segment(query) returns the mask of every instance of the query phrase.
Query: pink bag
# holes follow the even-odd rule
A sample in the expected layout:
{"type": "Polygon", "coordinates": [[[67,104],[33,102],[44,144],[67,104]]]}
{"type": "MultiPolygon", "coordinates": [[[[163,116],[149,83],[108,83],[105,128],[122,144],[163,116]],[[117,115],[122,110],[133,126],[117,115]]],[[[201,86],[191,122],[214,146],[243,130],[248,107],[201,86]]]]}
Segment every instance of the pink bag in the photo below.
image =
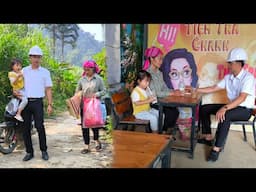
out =
{"type": "Polygon", "coordinates": [[[101,104],[100,100],[94,97],[92,98],[83,98],[83,128],[91,128],[100,127],[104,126],[104,123],[101,108],[101,104]]]}

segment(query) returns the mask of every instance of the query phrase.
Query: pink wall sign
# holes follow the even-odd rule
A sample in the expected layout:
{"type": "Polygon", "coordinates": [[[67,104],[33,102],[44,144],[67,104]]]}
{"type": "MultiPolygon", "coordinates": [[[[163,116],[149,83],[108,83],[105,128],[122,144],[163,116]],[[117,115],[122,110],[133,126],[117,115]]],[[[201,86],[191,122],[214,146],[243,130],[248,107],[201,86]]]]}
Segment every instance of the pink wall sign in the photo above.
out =
{"type": "Polygon", "coordinates": [[[175,44],[176,39],[180,25],[181,24],[161,24],[160,27],[160,29],[158,33],[157,40],[159,43],[163,45],[167,53],[169,51],[171,47],[175,44]]]}

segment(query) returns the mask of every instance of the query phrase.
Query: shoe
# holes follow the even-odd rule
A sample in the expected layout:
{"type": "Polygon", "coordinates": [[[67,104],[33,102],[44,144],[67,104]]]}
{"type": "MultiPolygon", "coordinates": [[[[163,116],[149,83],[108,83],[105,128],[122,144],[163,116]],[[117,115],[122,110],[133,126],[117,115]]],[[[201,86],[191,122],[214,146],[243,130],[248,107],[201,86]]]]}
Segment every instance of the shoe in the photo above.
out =
{"type": "Polygon", "coordinates": [[[201,144],[205,144],[209,146],[213,146],[213,140],[207,140],[204,138],[200,139],[197,139],[197,142],[201,144]]]}
{"type": "Polygon", "coordinates": [[[42,151],[42,159],[47,161],[49,158],[47,151],[42,151]]]}
{"type": "Polygon", "coordinates": [[[23,122],[24,121],[21,115],[15,115],[14,118],[19,121],[23,122]]]}
{"type": "Polygon", "coordinates": [[[34,157],[33,153],[27,153],[23,159],[23,161],[28,161],[34,157]]]}
{"type": "Polygon", "coordinates": [[[96,151],[100,151],[102,148],[102,146],[100,142],[96,145],[96,148],[95,146],[96,151]]]}
{"type": "Polygon", "coordinates": [[[88,149],[85,149],[81,150],[81,152],[82,154],[86,154],[90,152],[90,150],[88,149]]]}
{"type": "Polygon", "coordinates": [[[170,138],[171,139],[174,141],[178,140],[176,138],[176,137],[171,135],[170,138]]]}
{"type": "Polygon", "coordinates": [[[214,162],[218,160],[219,155],[220,151],[219,152],[215,151],[212,149],[208,158],[207,157],[207,161],[213,161],[214,162]]]}

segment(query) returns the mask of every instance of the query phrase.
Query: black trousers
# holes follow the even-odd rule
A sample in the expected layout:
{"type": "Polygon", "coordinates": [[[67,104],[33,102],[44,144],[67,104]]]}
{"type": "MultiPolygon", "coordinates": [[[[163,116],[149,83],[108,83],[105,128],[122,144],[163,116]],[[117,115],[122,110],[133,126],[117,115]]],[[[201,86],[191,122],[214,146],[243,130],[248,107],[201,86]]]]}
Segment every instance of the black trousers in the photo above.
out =
{"type": "MultiPolygon", "coordinates": [[[[163,112],[165,116],[164,120],[163,131],[167,131],[168,128],[172,128],[174,127],[179,116],[179,112],[177,108],[175,107],[163,107],[163,112]]],[[[158,110],[159,108],[157,104],[153,104],[152,106],[151,104],[151,107],[156,109],[158,110]]]]}
{"type": "MultiPolygon", "coordinates": [[[[218,147],[223,147],[225,141],[228,134],[231,122],[231,121],[235,121],[239,120],[241,121],[245,120],[246,121],[250,118],[252,110],[244,107],[239,106],[230,110],[226,111],[225,115],[225,119],[223,122],[219,122],[217,127],[216,136],[215,146],[218,147]]],[[[215,115],[218,110],[226,104],[205,104],[207,105],[202,105],[199,109],[200,120],[202,124],[202,133],[205,134],[211,134],[211,123],[210,116],[211,114],[215,115]]]]}
{"type": "MultiPolygon", "coordinates": [[[[87,145],[89,145],[90,141],[90,135],[89,128],[83,128],[83,104],[81,104],[80,117],[81,115],[81,123],[82,131],[84,142],[87,145]]],[[[92,127],[93,135],[94,140],[98,140],[99,138],[99,129],[101,128],[93,128],[92,127]]],[[[82,101],[81,103],[83,103],[82,101]]]]}
{"type": "MultiPolygon", "coordinates": [[[[90,141],[89,128],[82,128],[82,131],[84,142],[86,145],[89,145],[90,141]]],[[[94,140],[98,140],[99,138],[99,129],[101,128],[92,128],[93,134],[93,138],[94,140]]]]}
{"type": "Polygon", "coordinates": [[[43,151],[47,151],[46,137],[44,123],[44,114],[43,103],[43,99],[37,99],[33,100],[29,100],[27,105],[22,112],[22,116],[24,120],[24,130],[23,135],[24,143],[26,148],[26,152],[28,153],[32,153],[34,152],[32,144],[31,136],[32,116],[33,116],[35,124],[35,126],[37,130],[39,138],[40,150],[43,151]]]}

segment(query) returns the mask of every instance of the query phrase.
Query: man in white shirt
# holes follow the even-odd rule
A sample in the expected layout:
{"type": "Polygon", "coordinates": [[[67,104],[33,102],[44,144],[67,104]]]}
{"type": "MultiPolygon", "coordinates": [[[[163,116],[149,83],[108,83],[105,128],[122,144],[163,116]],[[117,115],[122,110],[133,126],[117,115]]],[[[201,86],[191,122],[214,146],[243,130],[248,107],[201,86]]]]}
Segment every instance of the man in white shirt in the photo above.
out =
{"type": "Polygon", "coordinates": [[[24,84],[25,89],[25,93],[28,99],[28,103],[24,110],[22,115],[24,119],[24,125],[25,127],[23,135],[25,145],[27,153],[23,159],[23,161],[28,161],[34,157],[34,152],[32,144],[31,135],[31,121],[33,116],[35,122],[35,126],[37,129],[39,137],[40,149],[42,153],[42,160],[48,160],[49,158],[47,151],[46,137],[44,123],[44,111],[43,98],[46,96],[48,102],[47,111],[49,115],[53,112],[52,103],[52,91],[51,89],[52,85],[52,81],[50,76],[50,72],[47,69],[40,66],[41,59],[43,55],[42,50],[37,46],[35,46],[30,49],[29,54],[31,65],[23,68],[24,84]]]}
{"type": "Polygon", "coordinates": [[[226,90],[229,101],[227,104],[207,104],[200,107],[200,119],[202,123],[202,129],[203,137],[200,139],[198,139],[198,143],[204,143],[202,144],[212,145],[213,138],[211,134],[211,126],[210,115],[215,113],[218,124],[216,135],[216,140],[212,150],[207,160],[210,161],[215,161],[218,159],[219,153],[224,145],[227,136],[229,131],[231,121],[235,121],[240,120],[240,121],[247,120],[250,118],[255,99],[255,80],[253,75],[247,71],[244,70],[243,67],[247,59],[247,55],[244,49],[240,48],[235,48],[230,51],[227,60],[230,73],[223,78],[218,84],[210,87],[200,88],[197,89],[197,92],[202,93],[210,93],[225,89],[226,90]]]}

